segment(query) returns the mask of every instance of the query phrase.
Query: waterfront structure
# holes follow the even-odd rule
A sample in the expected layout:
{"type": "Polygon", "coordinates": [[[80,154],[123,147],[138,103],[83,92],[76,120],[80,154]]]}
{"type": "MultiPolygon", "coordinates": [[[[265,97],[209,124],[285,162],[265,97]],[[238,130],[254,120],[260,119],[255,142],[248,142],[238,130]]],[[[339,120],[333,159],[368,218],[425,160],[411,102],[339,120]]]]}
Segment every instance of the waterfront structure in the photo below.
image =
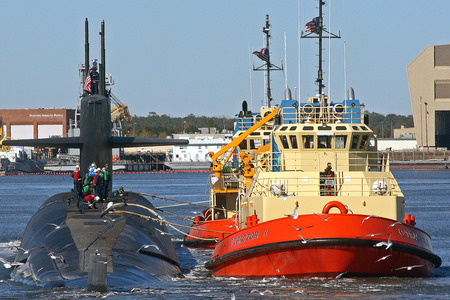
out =
{"type": "Polygon", "coordinates": [[[166,160],[165,165],[172,169],[198,169],[207,170],[210,168],[211,162],[208,152],[216,152],[231,141],[231,134],[173,134],[174,139],[184,139],[189,141],[189,144],[183,145],[174,145],[172,149],[168,149],[166,153],[166,160]]]}
{"type": "Polygon", "coordinates": [[[4,109],[0,110],[0,117],[2,120],[4,134],[14,139],[24,139],[58,137],[67,137],[67,132],[70,127],[70,124],[74,122],[75,114],[75,110],[63,108],[58,109],[52,108],[40,108],[38,109],[4,109]]]}
{"type": "Polygon", "coordinates": [[[427,46],[407,67],[408,80],[416,135],[419,148],[446,148],[450,149],[450,44],[427,46]]]}

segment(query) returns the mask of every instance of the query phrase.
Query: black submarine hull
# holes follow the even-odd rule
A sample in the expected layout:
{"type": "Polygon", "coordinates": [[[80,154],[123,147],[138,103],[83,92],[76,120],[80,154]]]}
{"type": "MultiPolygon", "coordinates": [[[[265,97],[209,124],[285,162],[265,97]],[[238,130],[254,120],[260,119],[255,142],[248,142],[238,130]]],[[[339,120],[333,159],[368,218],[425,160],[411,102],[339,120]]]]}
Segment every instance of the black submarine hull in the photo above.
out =
{"type": "Polygon", "coordinates": [[[100,255],[105,257],[107,288],[118,289],[136,287],[146,287],[154,281],[172,278],[181,274],[176,253],[166,227],[150,202],[145,198],[135,193],[129,192],[124,196],[110,199],[117,208],[106,210],[107,203],[96,203],[97,208],[89,209],[85,203],[77,203],[72,193],[61,193],[53,196],[44,202],[28,223],[15,261],[18,265],[11,274],[13,280],[27,284],[48,287],[78,287],[85,288],[88,284],[90,266],[93,256],[100,255]]]}

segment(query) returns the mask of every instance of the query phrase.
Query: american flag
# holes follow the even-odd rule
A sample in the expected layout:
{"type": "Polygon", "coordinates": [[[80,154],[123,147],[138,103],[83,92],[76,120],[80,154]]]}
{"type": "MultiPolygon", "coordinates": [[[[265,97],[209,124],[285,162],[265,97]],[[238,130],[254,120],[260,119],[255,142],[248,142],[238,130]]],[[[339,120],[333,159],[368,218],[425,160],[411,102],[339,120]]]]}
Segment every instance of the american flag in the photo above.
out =
{"type": "Polygon", "coordinates": [[[266,48],[264,48],[259,51],[254,51],[252,54],[256,55],[259,58],[264,61],[269,62],[270,62],[270,58],[268,49],[266,48]]]}
{"type": "Polygon", "coordinates": [[[91,92],[91,84],[92,80],[90,76],[88,76],[85,81],[83,88],[83,90],[90,92],[91,92]]]}
{"type": "Polygon", "coordinates": [[[305,25],[306,29],[306,33],[307,32],[317,33],[319,29],[319,17],[316,17],[312,19],[313,20],[309,22],[305,25]]]}

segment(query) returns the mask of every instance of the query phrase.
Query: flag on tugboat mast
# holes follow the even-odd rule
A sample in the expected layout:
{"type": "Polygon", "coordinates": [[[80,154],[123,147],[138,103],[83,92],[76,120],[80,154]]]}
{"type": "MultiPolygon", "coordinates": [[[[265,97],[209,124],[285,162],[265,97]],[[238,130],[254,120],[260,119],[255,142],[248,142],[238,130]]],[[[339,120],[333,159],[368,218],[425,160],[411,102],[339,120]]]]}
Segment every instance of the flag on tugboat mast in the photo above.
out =
{"type": "Polygon", "coordinates": [[[91,92],[91,84],[92,80],[90,76],[86,77],[86,78],[85,82],[83,86],[83,90],[90,92],[91,92]]]}
{"type": "Polygon", "coordinates": [[[256,55],[259,58],[264,61],[269,62],[270,62],[270,58],[268,49],[266,48],[264,48],[259,51],[254,51],[252,54],[256,55]]]}
{"type": "Polygon", "coordinates": [[[314,17],[311,22],[306,23],[305,28],[306,26],[306,32],[308,32],[317,33],[319,29],[319,17],[314,17]]]}

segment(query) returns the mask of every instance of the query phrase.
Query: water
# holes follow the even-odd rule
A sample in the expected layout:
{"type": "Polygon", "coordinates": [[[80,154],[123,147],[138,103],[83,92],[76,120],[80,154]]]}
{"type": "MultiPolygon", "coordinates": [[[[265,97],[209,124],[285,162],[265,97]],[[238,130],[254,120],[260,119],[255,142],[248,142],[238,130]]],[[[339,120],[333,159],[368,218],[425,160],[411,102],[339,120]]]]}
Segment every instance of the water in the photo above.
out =
{"type": "MultiPolygon", "coordinates": [[[[443,264],[436,272],[436,276],[431,278],[397,278],[393,277],[371,278],[343,278],[339,280],[319,278],[299,279],[266,278],[260,279],[213,278],[203,265],[212,254],[212,250],[187,249],[181,246],[182,234],[170,229],[185,277],[157,283],[144,289],[124,292],[111,291],[105,294],[87,292],[82,289],[54,288],[42,288],[25,285],[9,281],[10,270],[0,265],[0,299],[23,299],[27,298],[44,299],[87,299],[99,297],[105,297],[109,299],[231,299],[233,295],[238,299],[280,299],[284,298],[297,299],[309,298],[316,299],[330,298],[409,299],[450,299],[450,213],[450,197],[448,193],[450,184],[450,170],[419,171],[415,170],[393,170],[406,198],[406,209],[408,213],[416,216],[417,226],[431,235],[435,252],[442,258],[443,264]],[[274,294],[267,293],[263,296],[250,292],[255,289],[261,291],[269,290],[274,294]]],[[[0,176],[0,258],[13,261],[16,250],[12,245],[19,245],[21,237],[30,218],[40,205],[51,195],[71,189],[72,181],[69,175],[0,176]]],[[[114,176],[114,189],[123,185],[126,189],[191,202],[204,201],[208,199],[207,173],[173,173],[169,174],[118,174],[114,176]]],[[[178,206],[165,209],[175,214],[192,218],[202,207],[178,206]]],[[[163,214],[167,221],[187,225],[191,222],[167,214],[163,214]]],[[[174,203],[158,199],[150,199],[155,206],[170,205],[174,203]]]]}

